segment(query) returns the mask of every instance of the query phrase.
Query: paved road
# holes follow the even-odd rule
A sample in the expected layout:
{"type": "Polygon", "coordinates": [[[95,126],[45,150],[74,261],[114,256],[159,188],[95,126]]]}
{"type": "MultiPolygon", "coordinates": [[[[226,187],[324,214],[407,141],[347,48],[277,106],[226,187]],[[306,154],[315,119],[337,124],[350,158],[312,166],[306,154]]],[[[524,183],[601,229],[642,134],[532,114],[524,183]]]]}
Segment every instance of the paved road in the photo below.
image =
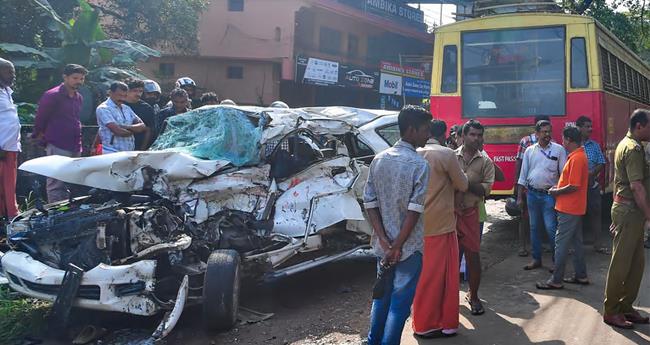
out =
{"type": "MultiPolygon", "coordinates": [[[[522,270],[528,259],[514,255],[493,267],[485,273],[480,292],[487,312],[481,316],[472,316],[465,303],[461,303],[461,329],[458,337],[442,340],[417,340],[413,338],[410,327],[405,327],[402,344],[460,344],[467,345],[508,344],[519,345],[532,344],[555,345],[599,345],[650,344],[650,325],[642,325],[633,330],[619,330],[613,329],[602,322],[601,311],[606,274],[610,257],[588,250],[588,271],[593,284],[586,286],[566,284],[563,291],[542,291],[535,288],[535,282],[547,279],[549,274],[547,269],[530,272],[522,270]]],[[[650,313],[650,251],[647,251],[645,273],[637,306],[646,313],[650,313]]],[[[461,293],[460,300],[464,300],[464,293],[461,293]]]]}

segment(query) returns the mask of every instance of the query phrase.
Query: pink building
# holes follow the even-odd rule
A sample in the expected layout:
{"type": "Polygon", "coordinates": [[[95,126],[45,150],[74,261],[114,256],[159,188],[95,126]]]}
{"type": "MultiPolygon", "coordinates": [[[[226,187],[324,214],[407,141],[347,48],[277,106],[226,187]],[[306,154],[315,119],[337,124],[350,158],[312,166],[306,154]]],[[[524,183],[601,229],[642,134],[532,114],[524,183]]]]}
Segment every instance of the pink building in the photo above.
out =
{"type": "Polygon", "coordinates": [[[399,54],[431,56],[433,39],[422,20],[423,13],[396,0],[213,0],[201,17],[198,30],[199,52],[196,56],[168,55],[141,65],[144,74],[161,82],[164,89],[169,90],[178,77],[187,76],[195,80],[200,92],[215,91],[221,99],[229,98],[240,104],[267,105],[276,100],[283,100],[291,106],[332,105],[345,105],[378,108],[380,103],[379,84],[379,66],[381,61],[399,62],[399,54]],[[318,73],[329,73],[330,77],[325,78],[318,73]]]}

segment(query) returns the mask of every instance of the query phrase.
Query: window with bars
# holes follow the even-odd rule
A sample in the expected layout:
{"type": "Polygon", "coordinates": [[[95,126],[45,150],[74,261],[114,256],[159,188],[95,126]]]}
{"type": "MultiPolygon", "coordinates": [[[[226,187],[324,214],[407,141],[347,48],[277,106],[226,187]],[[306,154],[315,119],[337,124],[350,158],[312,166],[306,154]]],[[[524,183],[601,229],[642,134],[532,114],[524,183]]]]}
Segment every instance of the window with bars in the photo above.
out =
{"type": "Polygon", "coordinates": [[[650,80],[640,72],[629,65],[601,46],[600,48],[601,56],[601,72],[604,89],[609,91],[629,98],[634,99],[646,104],[650,104],[650,80]]]}

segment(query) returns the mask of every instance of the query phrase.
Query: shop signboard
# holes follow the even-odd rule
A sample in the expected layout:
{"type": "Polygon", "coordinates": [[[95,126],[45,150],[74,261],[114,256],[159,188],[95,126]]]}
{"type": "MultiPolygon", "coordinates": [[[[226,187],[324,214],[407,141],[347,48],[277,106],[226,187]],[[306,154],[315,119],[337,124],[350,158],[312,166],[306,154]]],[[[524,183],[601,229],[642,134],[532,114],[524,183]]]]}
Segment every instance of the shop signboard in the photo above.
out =
{"type": "Polygon", "coordinates": [[[336,85],[339,81],[339,63],[332,61],[314,58],[298,57],[297,62],[299,73],[298,75],[303,83],[307,84],[322,85],[336,85]]]}
{"type": "Polygon", "coordinates": [[[431,85],[429,81],[425,80],[405,77],[403,79],[403,92],[406,97],[423,98],[429,98],[430,94],[431,85]]]}
{"type": "Polygon", "coordinates": [[[379,92],[382,94],[395,95],[402,95],[402,78],[401,76],[385,73],[381,73],[379,92]]]}
{"type": "Polygon", "coordinates": [[[389,62],[385,61],[380,61],[380,71],[402,76],[414,78],[419,79],[425,79],[425,70],[409,66],[402,66],[396,63],[389,62]]]}
{"type": "Polygon", "coordinates": [[[341,63],[309,57],[298,56],[297,59],[297,67],[296,80],[305,84],[309,84],[325,86],[334,86],[350,88],[358,88],[377,91],[379,90],[379,74],[378,70],[352,65],[341,64],[341,63]],[[336,69],[336,74],[333,73],[336,69]]]}

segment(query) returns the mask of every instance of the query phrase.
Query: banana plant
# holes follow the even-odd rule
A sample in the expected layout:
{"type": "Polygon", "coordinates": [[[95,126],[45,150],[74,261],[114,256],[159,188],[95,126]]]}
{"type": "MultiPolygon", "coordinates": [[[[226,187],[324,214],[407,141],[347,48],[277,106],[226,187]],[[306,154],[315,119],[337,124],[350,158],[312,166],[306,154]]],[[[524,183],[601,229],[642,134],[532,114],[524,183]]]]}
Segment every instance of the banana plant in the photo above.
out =
{"type": "Polygon", "coordinates": [[[34,6],[35,10],[39,11],[50,20],[48,27],[54,27],[59,31],[62,38],[61,46],[40,49],[13,43],[0,43],[0,50],[9,55],[16,67],[47,69],[55,68],[65,64],[72,63],[80,64],[91,69],[104,66],[117,65],[124,67],[132,67],[137,61],[145,61],[151,57],[160,57],[160,52],[133,41],[117,39],[107,39],[106,35],[100,26],[100,13],[89,5],[86,0],[79,0],[79,11],[77,17],[66,22],[56,13],[47,0],[29,0],[34,6]],[[119,53],[113,55],[112,50],[119,53]]]}

